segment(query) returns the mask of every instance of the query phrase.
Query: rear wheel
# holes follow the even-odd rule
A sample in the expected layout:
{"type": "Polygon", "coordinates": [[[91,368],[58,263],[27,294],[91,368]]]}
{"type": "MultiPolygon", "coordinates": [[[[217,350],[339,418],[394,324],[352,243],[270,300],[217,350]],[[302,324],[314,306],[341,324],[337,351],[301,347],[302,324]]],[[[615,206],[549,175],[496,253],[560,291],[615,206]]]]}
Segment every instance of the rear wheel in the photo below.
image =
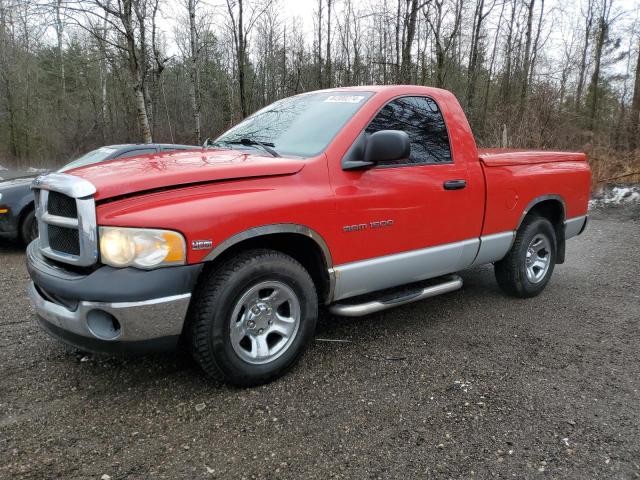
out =
{"type": "Polygon", "coordinates": [[[196,294],[187,329],[190,349],[193,356],[207,374],[216,379],[243,386],[259,385],[279,377],[295,364],[307,346],[315,330],[318,308],[316,291],[312,279],[302,265],[292,258],[279,252],[266,250],[253,250],[242,253],[208,274],[202,281],[196,294]]]}
{"type": "Polygon", "coordinates": [[[24,216],[20,225],[20,238],[24,245],[28,245],[30,243],[38,237],[38,227],[36,218],[34,210],[31,210],[24,216]]]}
{"type": "Polygon", "coordinates": [[[531,216],[526,218],[517,233],[513,246],[505,258],[495,264],[495,273],[497,281],[502,290],[509,295],[521,298],[528,298],[533,297],[541,293],[552,276],[556,261],[557,242],[554,228],[550,221],[543,217],[531,216]]]}

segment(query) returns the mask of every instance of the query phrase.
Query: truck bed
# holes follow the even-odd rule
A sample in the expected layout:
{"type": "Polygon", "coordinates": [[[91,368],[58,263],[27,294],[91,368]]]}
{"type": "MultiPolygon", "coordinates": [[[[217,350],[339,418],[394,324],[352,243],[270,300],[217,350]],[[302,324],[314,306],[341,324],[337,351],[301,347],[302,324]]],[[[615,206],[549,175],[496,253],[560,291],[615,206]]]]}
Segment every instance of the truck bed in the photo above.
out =
{"type": "Polygon", "coordinates": [[[478,149],[480,161],[487,166],[506,166],[536,164],[562,162],[584,162],[588,159],[584,153],[535,150],[513,149],[503,149],[494,148],[490,149],[478,149]]]}
{"type": "Polygon", "coordinates": [[[540,198],[558,198],[563,202],[565,220],[586,215],[588,206],[591,178],[586,155],[582,153],[505,149],[480,149],[478,153],[485,179],[486,191],[485,217],[481,235],[489,235],[517,228],[524,212],[528,211],[530,204],[540,198]]]}

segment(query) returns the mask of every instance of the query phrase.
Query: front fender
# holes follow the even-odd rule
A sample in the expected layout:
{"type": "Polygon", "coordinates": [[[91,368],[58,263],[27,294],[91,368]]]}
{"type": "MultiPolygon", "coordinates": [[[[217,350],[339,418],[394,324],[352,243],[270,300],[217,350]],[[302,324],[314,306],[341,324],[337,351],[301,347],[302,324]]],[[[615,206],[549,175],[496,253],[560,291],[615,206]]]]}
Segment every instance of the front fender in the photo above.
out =
{"type": "Polygon", "coordinates": [[[0,231],[8,233],[17,233],[20,227],[20,221],[24,214],[30,209],[34,208],[34,195],[30,188],[30,184],[23,185],[1,191],[2,195],[1,205],[8,207],[9,212],[0,216],[0,231]]]}

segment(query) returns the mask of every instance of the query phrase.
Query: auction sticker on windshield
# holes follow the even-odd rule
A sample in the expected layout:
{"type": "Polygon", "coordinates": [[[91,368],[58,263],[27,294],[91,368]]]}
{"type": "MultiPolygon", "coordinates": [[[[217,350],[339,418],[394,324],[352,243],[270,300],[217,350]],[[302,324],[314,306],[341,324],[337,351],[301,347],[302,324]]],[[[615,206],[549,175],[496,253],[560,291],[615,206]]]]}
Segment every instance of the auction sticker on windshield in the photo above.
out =
{"type": "Polygon", "coordinates": [[[366,97],[362,96],[346,96],[334,95],[328,97],[324,102],[333,103],[359,103],[366,97]]]}

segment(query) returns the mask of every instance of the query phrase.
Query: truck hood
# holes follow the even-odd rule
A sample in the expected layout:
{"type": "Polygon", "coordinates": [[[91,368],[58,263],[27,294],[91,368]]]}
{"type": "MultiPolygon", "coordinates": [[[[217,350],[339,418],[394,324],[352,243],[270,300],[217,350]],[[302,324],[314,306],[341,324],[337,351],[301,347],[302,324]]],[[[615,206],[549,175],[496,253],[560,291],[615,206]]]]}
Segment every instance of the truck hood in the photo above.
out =
{"type": "Polygon", "coordinates": [[[101,200],[139,192],[178,187],[187,185],[227,180],[294,174],[304,167],[304,160],[268,157],[232,150],[210,150],[188,151],[146,155],[110,161],[70,170],[65,173],[86,179],[96,187],[95,200],[101,200]]]}

